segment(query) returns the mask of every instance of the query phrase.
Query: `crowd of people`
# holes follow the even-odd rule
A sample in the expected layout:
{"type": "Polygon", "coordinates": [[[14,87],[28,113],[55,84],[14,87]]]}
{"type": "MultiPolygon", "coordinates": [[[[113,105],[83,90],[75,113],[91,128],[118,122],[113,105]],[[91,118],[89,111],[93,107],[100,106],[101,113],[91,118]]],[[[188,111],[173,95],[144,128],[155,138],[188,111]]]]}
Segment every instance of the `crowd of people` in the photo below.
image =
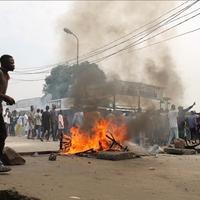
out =
{"type": "Polygon", "coordinates": [[[195,105],[195,103],[192,104],[192,105],[185,109],[181,106],[178,107],[178,110],[176,110],[176,106],[173,104],[168,114],[169,122],[170,133],[169,136],[168,145],[170,145],[173,141],[175,139],[180,138],[184,139],[195,140],[200,139],[200,113],[196,113],[195,111],[190,111],[195,105]]]}
{"type": "Polygon", "coordinates": [[[52,105],[51,111],[49,106],[47,104],[45,111],[42,110],[44,109],[38,109],[40,108],[35,109],[34,106],[30,106],[30,111],[24,111],[18,112],[15,110],[11,112],[10,113],[9,108],[6,108],[4,113],[3,116],[7,131],[7,134],[11,136],[26,136],[28,140],[29,139],[38,139],[42,141],[48,141],[52,138],[53,141],[57,141],[59,137],[59,136],[66,127],[67,126],[66,119],[64,124],[64,117],[61,110],[58,112],[55,105],[52,105]]]}
{"type": "Polygon", "coordinates": [[[3,115],[8,135],[13,136],[25,136],[29,139],[38,139],[42,141],[57,141],[63,132],[67,133],[72,126],[76,126],[84,128],[89,123],[91,117],[94,119],[104,117],[109,119],[114,117],[119,119],[119,116],[127,123],[129,133],[129,135],[133,134],[134,142],[140,144],[144,144],[144,138],[147,138],[152,145],[156,143],[162,145],[166,144],[170,145],[174,139],[181,138],[197,139],[200,135],[200,114],[193,111],[189,112],[195,104],[194,104],[185,109],[179,106],[177,111],[175,105],[171,105],[171,109],[169,111],[155,110],[149,110],[144,112],[140,111],[136,112],[109,111],[100,113],[101,117],[92,116],[88,116],[88,112],[84,112],[80,109],[71,114],[71,116],[64,115],[62,110],[57,110],[55,105],[53,104],[51,110],[48,104],[44,110],[39,108],[35,109],[32,105],[29,111],[18,112],[14,109],[11,113],[7,107],[3,115]]]}

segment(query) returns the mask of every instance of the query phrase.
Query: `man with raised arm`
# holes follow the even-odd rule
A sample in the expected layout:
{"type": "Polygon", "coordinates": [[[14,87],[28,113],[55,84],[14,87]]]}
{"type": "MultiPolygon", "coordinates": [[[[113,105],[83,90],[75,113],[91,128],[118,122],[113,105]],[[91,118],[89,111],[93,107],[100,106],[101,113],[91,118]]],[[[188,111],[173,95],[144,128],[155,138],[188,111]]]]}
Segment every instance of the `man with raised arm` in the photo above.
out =
{"type": "Polygon", "coordinates": [[[195,101],[192,105],[187,108],[185,108],[185,109],[181,106],[178,107],[178,126],[179,136],[180,138],[184,139],[186,135],[185,134],[185,117],[186,113],[196,105],[195,101]]]}
{"type": "Polygon", "coordinates": [[[4,55],[0,57],[0,65],[1,63],[0,72],[0,172],[7,172],[11,170],[9,167],[4,166],[3,162],[2,161],[2,156],[6,138],[7,137],[7,133],[6,128],[3,117],[3,112],[2,101],[4,101],[8,104],[6,105],[11,105],[15,104],[15,100],[11,97],[6,95],[7,85],[8,87],[8,81],[10,78],[10,77],[8,73],[9,71],[13,71],[15,69],[14,60],[12,56],[8,55],[4,55]]]}

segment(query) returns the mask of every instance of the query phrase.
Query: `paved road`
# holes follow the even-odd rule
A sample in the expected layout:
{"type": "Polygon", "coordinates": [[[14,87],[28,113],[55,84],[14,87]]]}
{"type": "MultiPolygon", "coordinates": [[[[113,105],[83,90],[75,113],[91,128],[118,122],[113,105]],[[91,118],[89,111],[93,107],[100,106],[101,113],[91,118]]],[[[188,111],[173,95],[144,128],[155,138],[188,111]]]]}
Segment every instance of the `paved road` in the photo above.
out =
{"type": "Polygon", "coordinates": [[[55,141],[46,142],[42,142],[39,140],[34,140],[25,138],[27,137],[22,137],[16,136],[14,137],[8,136],[6,140],[6,142],[5,146],[7,146],[13,148],[16,152],[20,153],[29,152],[34,152],[51,151],[55,151],[59,150],[59,142],[55,141]]]}

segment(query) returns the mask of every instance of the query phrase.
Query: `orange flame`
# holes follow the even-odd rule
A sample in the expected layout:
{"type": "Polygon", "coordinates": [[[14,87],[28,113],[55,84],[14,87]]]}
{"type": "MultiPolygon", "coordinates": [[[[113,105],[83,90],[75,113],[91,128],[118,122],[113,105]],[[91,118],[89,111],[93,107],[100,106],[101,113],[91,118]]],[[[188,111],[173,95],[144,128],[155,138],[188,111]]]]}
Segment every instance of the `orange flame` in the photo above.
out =
{"type": "Polygon", "coordinates": [[[91,149],[95,151],[105,150],[109,150],[111,142],[106,136],[112,134],[112,135],[115,139],[115,140],[121,144],[127,139],[127,128],[125,124],[120,125],[110,120],[109,120],[102,119],[95,122],[90,132],[86,132],[77,127],[73,127],[70,129],[71,137],[71,142],[70,147],[63,153],[68,154],[74,154],[79,152],[83,152],[88,150],[91,149]]]}

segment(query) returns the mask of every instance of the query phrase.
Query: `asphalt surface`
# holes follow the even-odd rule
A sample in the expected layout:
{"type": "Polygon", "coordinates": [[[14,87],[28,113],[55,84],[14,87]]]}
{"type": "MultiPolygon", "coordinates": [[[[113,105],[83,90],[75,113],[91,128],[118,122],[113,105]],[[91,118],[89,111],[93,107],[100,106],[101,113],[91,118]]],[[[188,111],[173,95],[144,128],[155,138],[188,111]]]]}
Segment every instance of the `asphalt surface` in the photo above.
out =
{"type": "Polygon", "coordinates": [[[13,149],[17,152],[20,153],[36,152],[53,151],[58,151],[59,149],[59,141],[53,141],[47,142],[45,141],[43,142],[37,139],[27,139],[26,137],[22,136],[8,136],[6,140],[6,142],[5,146],[11,147],[13,149]]]}

